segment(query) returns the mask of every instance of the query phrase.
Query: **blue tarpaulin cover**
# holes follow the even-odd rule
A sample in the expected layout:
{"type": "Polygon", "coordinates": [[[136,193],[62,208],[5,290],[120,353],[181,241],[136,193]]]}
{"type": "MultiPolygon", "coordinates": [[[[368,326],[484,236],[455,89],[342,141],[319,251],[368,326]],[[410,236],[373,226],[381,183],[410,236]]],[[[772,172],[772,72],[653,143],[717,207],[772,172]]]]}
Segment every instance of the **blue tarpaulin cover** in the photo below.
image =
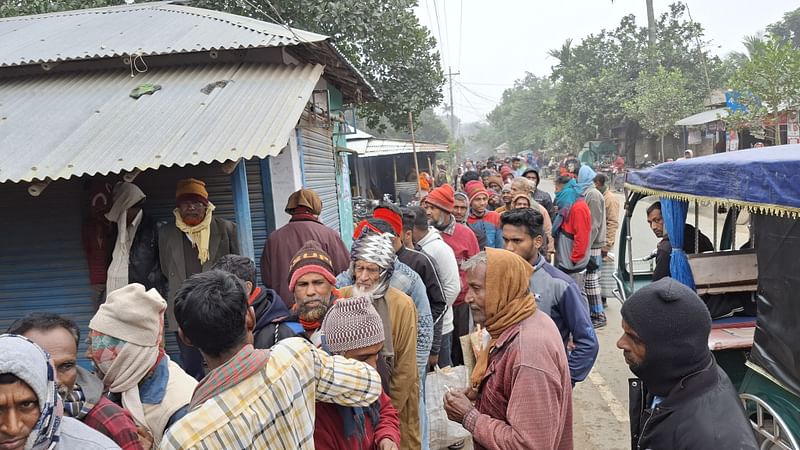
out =
{"type": "Polygon", "coordinates": [[[631,171],[626,178],[626,188],[635,192],[686,201],[709,200],[724,204],[741,206],[758,212],[781,216],[800,217],[800,145],[795,144],[737,151],[663,163],[652,168],[631,171]]]}

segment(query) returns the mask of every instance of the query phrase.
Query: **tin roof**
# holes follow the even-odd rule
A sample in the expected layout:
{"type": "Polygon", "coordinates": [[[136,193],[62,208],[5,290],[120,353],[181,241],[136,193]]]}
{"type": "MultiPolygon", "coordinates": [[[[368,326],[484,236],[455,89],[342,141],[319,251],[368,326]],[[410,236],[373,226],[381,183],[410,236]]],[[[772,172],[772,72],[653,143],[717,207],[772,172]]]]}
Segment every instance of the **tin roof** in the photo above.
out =
{"type": "Polygon", "coordinates": [[[291,46],[307,43],[326,41],[326,36],[287,27],[250,18],[207,9],[190,7],[179,3],[166,1],[88,9],[0,19],[0,67],[102,58],[108,58],[138,54],[143,56],[218,50],[291,46]]]}
{"type": "MultiPolygon", "coordinates": [[[[386,139],[372,138],[374,137],[365,138],[361,137],[355,138],[347,136],[347,149],[356,153],[359,158],[368,157],[392,155],[410,153],[414,151],[411,140],[386,139]]],[[[420,153],[425,152],[448,152],[448,144],[439,144],[423,142],[416,142],[416,152],[420,153]]]]}
{"type": "Polygon", "coordinates": [[[33,77],[7,79],[0,83],[0,183],[65,178],[87,174],[104,174],[169,166],[277,155],[286,144],[323,71],[323,65],[272,65],[248,63],[153,68],[132,78],[127,70],[50,74],[33,77]],[[159,85],[161,89],[135,99],[130,96],[131,91],[148,84],[159,85]]]}

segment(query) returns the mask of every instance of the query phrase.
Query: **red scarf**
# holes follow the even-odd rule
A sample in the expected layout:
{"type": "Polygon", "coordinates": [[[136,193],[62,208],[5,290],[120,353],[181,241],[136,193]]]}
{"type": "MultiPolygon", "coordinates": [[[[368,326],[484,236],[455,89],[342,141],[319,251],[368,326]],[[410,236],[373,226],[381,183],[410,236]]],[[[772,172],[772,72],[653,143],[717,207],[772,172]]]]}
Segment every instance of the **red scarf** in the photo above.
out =
{"type": "MultiPolygon", "coordinates": [[[[316,331],[321,328],[321,321],[308,321],[304,319],[298,315],[298,320],[304,328],[305,332],[311,335],[316,331]]],[[[336,303],[336,302],[341,296],[338,290],[334,288],[331,293],[332,299],[331,306],[336,303]]],[[[299,311],[299,307],[296,302],[292,307],[292,311],[296,313],[299,311]]]]}
{"type": "Polygon", "coordinates": [[[249,344],[244,346],[241,350],[223,365],[212,370],[197,386],[193,394],[189,407],[191,411],[213,397],[220,394],[263,369],[269,359],[269,350],[255,349],[249,344]]]}

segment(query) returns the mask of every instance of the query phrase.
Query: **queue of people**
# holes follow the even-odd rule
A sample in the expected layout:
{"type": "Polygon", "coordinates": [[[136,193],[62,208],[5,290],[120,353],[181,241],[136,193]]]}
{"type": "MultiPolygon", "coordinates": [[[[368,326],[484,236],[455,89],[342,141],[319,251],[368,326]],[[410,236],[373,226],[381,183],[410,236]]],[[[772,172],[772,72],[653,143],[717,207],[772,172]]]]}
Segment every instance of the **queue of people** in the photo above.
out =
{"type": "MultiPolygon", "coordinates": [[[[131,182],[117,185],[109,220],[117,224],[117,237],[108,274],[108,292],[88,326],[87,353],[94,373],[77,365],[80,327],[68,318],[53,314],[33,314],[16,322],[0,339],[0,449],[17,449],[344,449],[429,450],[428,411],[442,410],[471,434],[475,449],[572,449],[572,388],[590,373],[599,350],[595,329],[606,325],[599,285],[599,269],[608,253],[612,211],[601,176],[578,164],[556,179],[555,199],[540,189],[538,168],[518,160],[484,177],[468,165],[459,181],[437,183],[417,205],[401,208],[385,202],[357,226],[349,250],[336,232],[318,222],[323,203],[313,190],[301,189],[290,196],[285,207],[291,222],[270,234],[261,257],[261,286],[257,281],[255,262],[239,253],[236,225],[215,216],[202,180],[189,179],[178,182],[173,224],[152,229],[142,210],[146,196],[131,182]],[[425,380],[436,367],[464,365],[466,360],[475,360],[465,387],[454,387],[434,405],[425,403],[425,380]],[[181,359],[174,362],[165,351],[165,333],[176,333],[181,359]],[[464,336],[473,343],[471,356],[461,342],[464,336]]],[[[752,437],[741,431],[720,437],[701,420],[679,435],[670,434],[684,417],[698,410],[734,414],[737,428],[745,413],[732,412],[735,392],[700,341],[706,322],[701,313],[695,323],[667,319],[699,311],[703,301],[668,278],[634,295],[623,309],[623,335],[618,344],[633,372],[645,382],[637,385],[643,401],[632,416],[633,448],[750,448],[752,437]],[[693,349],[691,354],[678,353],[660,339],[670,333],[693,349]]]]}

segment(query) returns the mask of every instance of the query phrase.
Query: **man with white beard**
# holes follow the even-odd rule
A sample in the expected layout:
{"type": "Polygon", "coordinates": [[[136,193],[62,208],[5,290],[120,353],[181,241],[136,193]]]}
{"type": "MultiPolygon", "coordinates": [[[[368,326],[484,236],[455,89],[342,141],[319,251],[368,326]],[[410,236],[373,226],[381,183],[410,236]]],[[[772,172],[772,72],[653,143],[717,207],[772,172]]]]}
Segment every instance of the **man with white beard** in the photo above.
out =
{"type": "Polygon", "coordinates": [[[389,394],[395,407],[399,411],[401,439],[401,449],[417,449],[421,447],[419,413],[419,376],[416,365],[417,318],[414,303],[406,294],[390,286],[396,256],[393,248],[391,234],[364,234],[352,245],[350,275],[355,284],[339,289],[342,297],[369,296],[384,325],[385,342],[381,355],[387,364],[389,373],[389,394]]]}

